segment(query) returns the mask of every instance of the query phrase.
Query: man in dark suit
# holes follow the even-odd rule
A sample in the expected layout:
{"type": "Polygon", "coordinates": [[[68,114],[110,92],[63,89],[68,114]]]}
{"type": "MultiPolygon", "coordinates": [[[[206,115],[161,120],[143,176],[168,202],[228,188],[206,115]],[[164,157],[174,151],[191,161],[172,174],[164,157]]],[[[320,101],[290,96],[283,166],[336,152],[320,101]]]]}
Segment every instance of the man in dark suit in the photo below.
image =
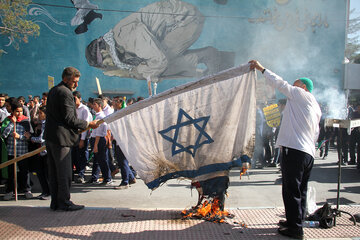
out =
{"type": "Polygon", "coordinates": [[[73,211],[83,209],[84,205],[76,205],[70,201],[70,190],[72,178],[72,171],[71,148],[77,142],[79,135],[79,130],[83,130],[87,128],[97,128],[97,121],[88,122],[77,118],[76,112],[76,108],[72,92],[77,88],[80,76],[80,71],[72,67],[66,67],[62,74],[62,81],[50,90],[47,101],[46,121],[44,137],[46,141],[46,146],[48,154],[49,180],[50,184],[51,200],[50,208],[53,210],[68,211],[73,211]]]}

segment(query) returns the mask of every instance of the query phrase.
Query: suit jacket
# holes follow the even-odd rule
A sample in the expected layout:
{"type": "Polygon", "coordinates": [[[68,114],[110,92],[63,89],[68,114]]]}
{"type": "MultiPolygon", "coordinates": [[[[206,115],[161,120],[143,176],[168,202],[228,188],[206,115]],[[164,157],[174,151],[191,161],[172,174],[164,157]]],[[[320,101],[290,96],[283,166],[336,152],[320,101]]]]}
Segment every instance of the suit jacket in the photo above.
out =
{"type": "Polygon", "coordinates": [[[72,91],[66,86],[63,81],[56,86],[51,89],[48,95],[47,103],[46,108],[46,122],[44,136],[45,140],[57,145],[70,147],[75,145],[79,137],[78,131],[86,129],[88,125],[87,121],[77,118],[76,107],[73,96],[72,91]]]}

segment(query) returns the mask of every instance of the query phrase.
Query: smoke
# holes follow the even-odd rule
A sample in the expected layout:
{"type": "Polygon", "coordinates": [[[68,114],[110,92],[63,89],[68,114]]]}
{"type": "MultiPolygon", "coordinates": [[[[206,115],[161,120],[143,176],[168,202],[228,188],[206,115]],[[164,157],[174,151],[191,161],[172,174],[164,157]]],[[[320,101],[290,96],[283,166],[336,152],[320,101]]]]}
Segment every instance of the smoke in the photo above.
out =
{"type": "MultiPolygon", "coordinates": [[[[343,75],[344,42],[345,36],[343,21],[339,21],[343,16],[343,11],[344,3],[331,2],[331,6],[326,7],[327,1],[291,1],[285,6],[276,5],[271,1],[267,1],[268,5],[263,8],[268,9],[273,15],[277,14],[278,18],[273,18],[272,22],[269,21],[253,24],[254,33],[251,44],[247,53],[250,59],[257,59],[266,68],[271,70],[282,77],[291,84],[297,79],[301,77],[307,77],[313,80],[314,84],[314,95],[319,102],[327,106],[327,117],[334,118],[345,119],[347,114],[347,97],[342,89],[343,75]],[[307,21],[312,22],[316,16],[321,16],[322,20],[326,19],[328,25],[320,24],[318,20],[316,25],[307,25],[307,21]],[[299,30],[299,25],[304,30],[299,30]],[[344,32],[344,36],[340,35],[344,32]],[[338,10],[336,17],[335,14],[338,10]]],[[[277,98],[283,98],[282,95],[277,98]]]]}
{"type": "Polygon", "coordinates": [[[323,114],[326,118],[345,119],[347,118],[347,98],[345,93],[341,90],[340,90],[333,87],[331,88],[317,88],[319,89],[314,88],[313,94],[321,105],[323,106],[323,114]]]}

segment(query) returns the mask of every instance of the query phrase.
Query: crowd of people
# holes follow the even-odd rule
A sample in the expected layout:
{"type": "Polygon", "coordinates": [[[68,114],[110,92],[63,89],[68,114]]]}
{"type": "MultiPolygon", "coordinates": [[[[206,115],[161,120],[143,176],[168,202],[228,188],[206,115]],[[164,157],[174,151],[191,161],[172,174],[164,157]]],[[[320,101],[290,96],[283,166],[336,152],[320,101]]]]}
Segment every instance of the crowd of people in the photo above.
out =
{"type": "MultiPolygon", "coordinates": [[[[136,183],[136,172],[129,164],[121,149],[117,144],[106,124],[105,122],[95,129],[87,129],[80,133],[73,147],[71,147],[71,180],[77,183],[86,184],[97,184],[118,189],[126,189],[132,184],[136,183]],[[112,179],[121,171],[121,181],[120,185],[115,185],[112,179]],[[87,169],[92,169],[90,179],[86,179],[85,172],[87,169]]],[[[46,145],[44,134],[46,123],[47,106],[48,92],[43,92],[42,97],[29,95],[27,101],[24,96],[15,97],[11,97],[4,93],[0,94],[1,152],[1,163],[2,163],[46,145]]],[[[44,151],[34,156],[18,162],[18,173],[17,184],[19,192],[24,194],[26,198],[30,199],[34,197],[31,191],[32,184],[30,174],[35,172],[40,184],[42,192],[37,198],[43,200],[49,200],[51,194],[50,187],[48,153],[49,149],[44,151]]],[[[144,99],[143,97],[126,99],[126,97],[122,96],[109,97],[100,95],[96,98],[89,98],[87,102],[83,101],[80,91],[74,91],[72,94],[76,109],[77,118],[90,122],[94,120],[99,120],[112,113],[144,99]]],[[[0,170],[0,181],[6,185],[6,192],[3,199],[10,200],[14,198],[14,165],[12,164],[7,167],[0,170]]]]}
{"type": "MultiPolygon", "coordinates": [[[[327,112],[328,112],[326,104],[321,104],[320,106],[322,110],[322,115],[319,126],[320,128],[319,136],[317,140],[318,145],[316,147],[318,151],[320,158],[325,159],[327,158],[329,149],[331,147],[337,149],[342,165],[356,165],[359,170],[360,168],[360,161],[359,157],[360,147],[360,135],[359,128],[352,129],[351,134],[347,134],[347,129],[343,128],[337,128],[325,126],[325,120],[328,116],[327,112]],[[342,139],[340,140],[340,133],[342,139]]],[[[263,110],[266,104],[259,103],[257,109],[257,118],[256,139],[254,155],[252,166],[254,168],[275,167],[280,166],[279,155],[279,148],[275,147],[275,145],[280,127],[270,127],[266,121],[263,110]]],[[[360,119],[360,103],[355,103],[348,106],[348,115],[347,119],[353,120],[354,119],[360,119]]],[[[286,99],[280,99],[277,103],[280,113],[282,113],[286,104],[286,99]]]]}

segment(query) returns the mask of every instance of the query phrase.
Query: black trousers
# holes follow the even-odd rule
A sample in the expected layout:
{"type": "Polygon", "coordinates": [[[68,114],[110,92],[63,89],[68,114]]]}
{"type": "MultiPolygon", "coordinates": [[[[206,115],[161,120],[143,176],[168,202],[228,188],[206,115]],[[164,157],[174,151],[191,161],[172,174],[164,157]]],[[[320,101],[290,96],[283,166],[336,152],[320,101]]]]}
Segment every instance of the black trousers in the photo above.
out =
{"type": "MultiPolygon", "coordinates": [[[[30,171],[30,159],[25,159],[21,161],[17,163],[17,164],[19,171],[17,174],[17,180],[18,190],[21,192],[31,191],[30,174],[29,169],[30,171]]],[[[14,178],[14,164],[12,164],[8,166],[8,179],[6,187],[6,193],[13,192],[15,191],[14,178]]],[[[8,160],[10,160],[14,158],[14,156],[12,155],[8,155],[8,160]]]]}
{"type": "Polygon", "coordinates": [[[37,155],[33,162],[34,167],[37,174],[38,179],[42,190],[42,194],[50,194],[49,182],[48,177],[48,173],[47,154],[43,156],[37,155]]]}
{"type": "Polygon", "coordinates": [[[70,200],[70,190],[72,178],[72,172],[71,147],[64,147],[47,141],[46,144],[47,154],[48,158],[49,180],[51,200],[50,208],[54,210],[59,209],[63,209],[73,204],[70,200]]]}
{"type": "Polygon", "coordinates": [[[283,147],[282,156],[282,191],[286,217],[289,227],[293,229],[302,233],[302,224],[305,218],[307,187],[314,161],[314,158],[310,155],[304,152],[297,150],[283,147]]]}
{"type": "Polygon", "coordinates": [[[350,160],[354,163],[360,164],[360,158],[359,160],[360,152],[360,132],[358,128],[357,128],[352,131],[350,139],[350,160]],[[357,153],[357,157],[356,159],[356,154],[354,153],[357,153]]]}

